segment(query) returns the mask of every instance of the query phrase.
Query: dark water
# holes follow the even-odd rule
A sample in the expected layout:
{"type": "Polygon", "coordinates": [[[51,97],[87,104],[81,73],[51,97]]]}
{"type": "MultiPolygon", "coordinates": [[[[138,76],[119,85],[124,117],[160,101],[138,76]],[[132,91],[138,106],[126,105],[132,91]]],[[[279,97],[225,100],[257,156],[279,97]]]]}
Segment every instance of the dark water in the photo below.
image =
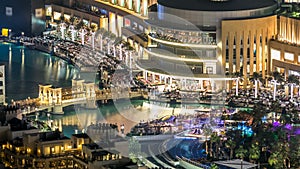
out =
{"type": "Polygon", "coordinates": [[[75,77],[78,72],[73,66],[62,60],[43,52],[27,49],[22,46],[17,46],[12,44],[4,43],[0,43],[0,63],[5,64],[6,68],[6,101],[9,102],[13,99],[16,100],[24,99],[28,97],[37,97],[38,89],[38,84],[53,84],[53,86],[58,86],[63,87],[71,85],[71,80],[75,77]]]}

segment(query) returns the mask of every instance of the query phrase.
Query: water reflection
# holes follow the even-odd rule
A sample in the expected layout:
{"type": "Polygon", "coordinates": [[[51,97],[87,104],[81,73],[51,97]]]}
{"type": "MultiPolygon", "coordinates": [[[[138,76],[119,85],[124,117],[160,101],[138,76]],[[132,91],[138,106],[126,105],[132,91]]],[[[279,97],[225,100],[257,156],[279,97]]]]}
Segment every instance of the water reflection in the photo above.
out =
{"type": "Polygon", "coordinates": [[[45,53],[34,50],[27,49],[23,47],[5,43],[0,43],[0,62],[6,64],[6,91],[7,101],[10,101],[12,99],[16,100],[23,99],[29,97],[37,97],[38,88],[38,84],[52,84],[55,86],[59,86],[64,87],[71,86],[71,80],[77,75],[78,71],[72,65],[68,65],[65,61],[62,60],[45,53]]]}

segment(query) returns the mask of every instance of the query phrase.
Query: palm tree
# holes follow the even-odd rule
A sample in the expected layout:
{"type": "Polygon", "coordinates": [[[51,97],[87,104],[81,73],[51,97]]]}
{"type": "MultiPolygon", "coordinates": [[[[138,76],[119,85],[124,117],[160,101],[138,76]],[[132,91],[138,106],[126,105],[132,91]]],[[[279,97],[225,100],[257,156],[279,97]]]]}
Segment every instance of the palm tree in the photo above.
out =
{"type": "Polygon", "coordinates": [[[260,158],[260,150],[258,145],[256,144],[252,144],[250,149],[249,150],[249,159],[256,161],[260,158]]]}
{"type": "Polygon", "coordinates": [[[245,158],[248,152],[246,148],[245,150],[244,148],[241,144],[238,149],[235,151],[236,155],[237,158],[244,159],[244,156],[245,158]]]}
{"type": "Polygon", "coordinates": [[[206,153],[208,153],[208,140],[207,142],[208,138],[208,135],[209,137],[212,133],[212,128],[206,125],[205,124],[203,131],[203,133],[205,137],[205,141],[206,145],[204,146],[206,146],[205,150],[206,148],[206,153]]]}
{"type": "Polygon", "coordinates": [[[229,139],[231,140],[228,140],[225,144],[226,147],[230,149],[230,159],[234,158],[233,157],[233,150],[235,149],[236,145],[236,144],[233,140],[229,139]]]}
{"type": "Polygon", "coordinates": [[[214,132],[214,134],[213,132],[210,138],[210,151],[211,153],[209,154],[213,154],[213,155],[215,159],[216,154],[218,154],[218,144],[220,140],[220,137],[217,135],[218,134],[214,132]],[[213,150],[213,146],[214,142],[216,144],[214,152],[213,150]]]}
{"type": "Polygon", "coordinates": [[[293,75],[289,75],[287,81],[289,85],[290,83],[291,89],[291,95],[290,93],[291,99],[293,99],[293,89],[294,85],[299,85],[299,80],[297,76],[293,75]]]}
{"type": "Polygon", "coordinates": [[[74,24],[75,21],[75,17],[73,15],[72,18],[71,16],[69,20],[71,24],[74,24]]]}
{"type": "Polygon", "coordinates": [[[81,21],[76,25],[76,29],[78,30],[83,28],[85,24],[84,24],[83,20],[79,20],[81,21]]]}
{"type": "Polygon", "coordinates": [[[210,169],[219,169],[219,167],[214,163],[212,164],[211,165],[210,169]]]}
{"type": "Polygon", "coordinates": [[[255,98],[257,98],[258,92],[258,81],[262,81],[262,75],[260,73],[254,72],[252,76],[252,78],[250,78],[250,80],[255,82],[255,98]]]}
{"type": "Polygon", "coordinates": [[[270,166],[274,166],[276,168],[281,168],[279,167],[278,166],[279,162],[281,158],[280,159],[281,154],[280,156],[279,152],[276,152],[272,153],[268,160],[268,162],[270,166]]]}

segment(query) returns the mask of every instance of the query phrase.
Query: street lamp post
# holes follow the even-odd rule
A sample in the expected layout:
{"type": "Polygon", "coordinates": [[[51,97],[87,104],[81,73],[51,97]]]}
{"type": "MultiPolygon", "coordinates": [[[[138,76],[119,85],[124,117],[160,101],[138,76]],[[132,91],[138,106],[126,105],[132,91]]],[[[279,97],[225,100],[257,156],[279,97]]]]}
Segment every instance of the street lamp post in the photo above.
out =
{"type": "Polygon", "coordinates": [[[73,42],[75,41],[75,37],[76,31],[74,25],[71,25],[69,29],[71,32],[71,38],[73,42]]]}
{"type": "Polygon", "coordinates": [[[241,169],[243,169],[243,159],[241,159],[241,169]]]}
{"type": "Polygon", "coordinates": [[[61,37],[63,39],[65,39],[65,31],[66,27],[65,23],[63,23],[60,25],[61,37]]]}
{"type": "Polygon", "coordinates": [[[93,31],[91,31],[92,39],[92,48],[94,51],[95,45],[95,32],[93,31]]]}
{"type": "Polygon", "coordinates": [[[81,36],[81,44],[84,45],[85,41],[84,43],[84,38],[86,37],[84,37],[86,33],[86,32],[84,28],[80,30],[82,31],[79,33],[81,36]]]}
{"type": "Polygon", "coordinates": [[[119,48],[119,60],[122,61],[122,43],[120,43],[119,48]]]}
{"type": "Polygon", "coordinates": [[[277,85],[280,83],[277,83],[277,80],[271,80],[271,82],[272,82],[274,86],[273,95],[273,99],[275,102],[276,98],[276,91],[277,85]]]}

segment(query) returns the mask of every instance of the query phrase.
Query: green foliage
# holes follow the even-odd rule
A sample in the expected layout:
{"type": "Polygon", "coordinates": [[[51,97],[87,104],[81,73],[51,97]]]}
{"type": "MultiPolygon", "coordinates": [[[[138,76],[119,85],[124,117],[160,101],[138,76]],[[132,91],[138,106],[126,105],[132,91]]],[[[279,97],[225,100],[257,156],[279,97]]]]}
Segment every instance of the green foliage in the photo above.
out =
{"type": "Polygon", "coordinates": [[[273,79],[274,80],[278,81],[279,82],[283,82],[284,81],[283,76],[278,72],[276,71],[272,73],[273,79]]]}
{"type": "Polygon", "coordinates": [[[259,159],[260,157],[260,150],[258,145],[256,144],[252,144],[249,150],[249,159],[255,160],[255,161],[259,159]]]}
{"type": "Polygon", "coordinates": [[[244,148],[241,144],[238,149],[235,151],[237,159],[238,158],[244,159],[247,155],[248,152],[246,148],[245,150],[244,148]]]}
{"type": "Polygon", "coordinates": [[[219,167],[214,163],[212,164],[211,165],[211,169],[219,169],[219,167]]]}
{"type": "Polygon", "coordinates": [[[294,84],[299,85],[299,78],[297,76],[293,75],[289,75],[287,79],[287,82],[291,84],[294,84]]]}
{"type": "Polygon", "coordinates": [[[277,152],[273,153],[272,153],[268,160],[269,165],[274,166],[276,168],[280,168],[278,165],[280,162],[282,158],[282,156],[277,152]]]}
{"type": "Polygon", "coordinates": [[[233,140],[229,139],[231,140],[227,140],[227,142],[225,144],[226,147],[230,149],[230,159],[234,158],[233,157],[233,152],[236,146],[236,144],[233,140]]]}

